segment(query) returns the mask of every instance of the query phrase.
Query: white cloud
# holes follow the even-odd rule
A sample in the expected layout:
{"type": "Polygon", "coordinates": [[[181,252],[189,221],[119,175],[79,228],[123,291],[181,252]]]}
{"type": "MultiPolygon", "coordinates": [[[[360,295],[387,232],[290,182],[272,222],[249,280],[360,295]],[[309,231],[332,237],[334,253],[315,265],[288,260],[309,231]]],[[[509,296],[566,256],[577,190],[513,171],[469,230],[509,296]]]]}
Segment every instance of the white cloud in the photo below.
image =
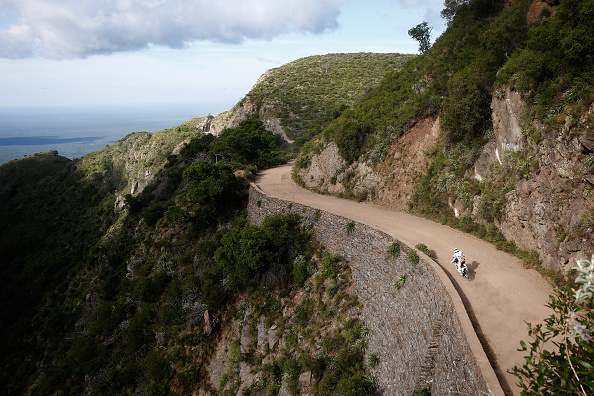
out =
{"type": "Polygon", "coordinates": [[[0,57],[14,59],[36,57],[55,59],[85,58],[90,55],[139,50],[151,45],[160,45],[172,48],[184,48],[189,42],[206,41],[228,43],[241,43],[247,39],[263,39],[268,40],[285,33],[295,32],[319,34],[336,28],[342,0],[106,0],[2,0],[0,7],[0,16],[7,15],[0,23],[0,57]]]}

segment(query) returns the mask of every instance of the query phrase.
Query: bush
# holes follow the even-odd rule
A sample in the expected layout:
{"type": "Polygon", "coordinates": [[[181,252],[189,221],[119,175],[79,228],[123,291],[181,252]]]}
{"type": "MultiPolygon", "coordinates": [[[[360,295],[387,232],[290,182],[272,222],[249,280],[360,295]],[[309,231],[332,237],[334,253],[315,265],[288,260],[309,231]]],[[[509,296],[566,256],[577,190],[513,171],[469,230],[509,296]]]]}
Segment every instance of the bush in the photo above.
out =
{"type": "Polygon", "coordinates": [[[227,287],[234,292],[242,289],[254,281],[264,277],[268,287],[287,286],[293,275],[300,282],[304,281],[304,268],[300,268],[303,263],[295,265],[297,257],[306,253],[306,245],[311,238],[309,234],[301,231],[301,222],[299,216],[293,215],[279,215],[266,217],[261,226],[254,226],[250,225],[238,226],[225,233],[221,239],[221,246],[215,251],[215,258],[222,271],[227,278],[227,287]]]}
{"type": "Polygon", "coordinates": [[[490,107],[491,97],[491,81],[489,77],[490,73],[482,66],[478,64],[473,64],[454,75],[448,82],[448,94],[442,103],[440,111],[441,121],[441,127],[449,141],[453,143],[462,142],[469,143],[478,137],[482,137],[491,119],[491,111],[490,107]]]}
{"type": "Polygon", "coordinates": [[[345,224],[345,230],[347,233],[348,234],[352,234],[354,232],[355,228],[355,223],[351,221],[350,221],[345,224]]]}
{"type": "Polygon", "coordinates": [[[364,151],[365,144],[368,136],[371,132],[371,128],[366,125],[349,118],[345,120],[339,117],[340,124],[339,129],[339,133],[336,139],[336,143],[339,149],[339,152],[342,158],[349,164],[355,161],[364,151]]]}
{"type": "Polygon", "coordinates": [[[235,176],[233,168],[222,163],[214,165],[202,160],[195,162],[186,169],[183,174],[188,183],[187,190],[182,200],[193,220],[200,224],[213,224],[227,218],[241,208],[246,191],[247,182],[235,176]]]}
{"type": "Polygon", "coordinates": [[[322,272],[326,278],[336,278],[338,272],[341,267],[340,263],[341,259],[340,255],[336,254],[328,253],[323,256],[322,262],[322,272]]]}
{"type": "Polygon", "coordinates": [[[157,203],[158,204],[153,205],[147,209],[143,213],[143,217],[148,225],[155,225],[159,219],[161,219],[167,210],[167,208],[162,205],[157,203]]]}
{"type": "Polygon", "coordinates": [[[387,249],[387,253],[393,258],[395,258],[399,257],[400,253],[400,245],[398,241],[395,241],[389,245],[387,249]]]}
{"type": "MultiPolygon", "coordinates": [[[[591,66],[594,61],[594,37],[591,33],[594,29],[594,0],[566,0],[559,3],[555,18],[545,18],[529,31],[529,39],[524,49],[513,53],[510,59],[498,74],[498,84],[510,83],[518,90],[529,94],[537,114],[542,118],[548,113],[554,116],[556,106],[564,107],[567,98],[563,93],[581,91],[585,81],[592,81],[592,70],[591,66]]],[[[588,106],[592,99],[586,91],[577,95],[571,101],[582,99],[583,105],[588,106]]]]}
{"type": "Polygon", "coordinates": [[[398,291],[399,290],[403,287],[407,279],[407,275],[403,274],[398,279],[394,284],[394,289],[398,291]]]}
{"type": "Polygon", "coordinates": [[[415,250],[411,249],[410,249],[407,254],[407,260],[414,264],[418,264],[420,259],[419,258],[419,257],[415,250]]]}
{"type": "Polygon", "coordinates": [[[547,306],[553,309],[553,314],[535,326],[529,324],[528,333],[532,340],[528,345],[522,340],[520,350],[528,353],[524,366],[514,367],[512,373],[521,380],[519,384],[524,395],[561,394],[589,395],[594,394],[594,349],[592,345],[594,338],[594,256],[591,261],[577,259],[579,275],[574,286],[556,290],[555,294],[551,296],[547,306]],[[553,352],[547,349],[550,345],[554,345],[553,352]]]}
{"type": "Polygon", "coordinates": [[[428,247],[424,244],[422,243],[418,243],[420,244],[415,245],[416,248],[427,255],[427,256],[431,257],[432,256],[431,252],[428,247]]]}
{"type": "Polygon", "coordinates": [[[234,129],[225,129],[214,143],[212,150],[214,154],[222,155],[226,160],[236,164],[238,167],[243,168],[249,165],[254,165],[259,169],[276,165],[283,163],[284,157],[279,148],[279,143],[273,133],[265,129],[261,121],[254,119],[250,119],[240,123],[238,127],[234,129]]]}
{"type": "Polygon", "coordinates": [[[374,384],[360,369],[364,364],[364,356],[362,352],[354,349],[344,349],[328,363],[320,380],[317,385],[319,395],[348,395],[350,396],[375,394],[376,388],[374,384]]]}

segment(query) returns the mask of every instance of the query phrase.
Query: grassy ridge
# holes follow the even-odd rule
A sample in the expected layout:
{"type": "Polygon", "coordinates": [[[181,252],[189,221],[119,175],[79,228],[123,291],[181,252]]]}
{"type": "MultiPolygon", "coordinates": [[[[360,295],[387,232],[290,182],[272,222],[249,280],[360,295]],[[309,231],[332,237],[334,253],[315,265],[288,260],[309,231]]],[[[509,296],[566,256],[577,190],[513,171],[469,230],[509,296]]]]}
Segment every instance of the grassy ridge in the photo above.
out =
{"type": "Polygon", "coordinates": [[[400,69],[405,62],[414,55],[391,54],[357,53],[358,54],[332,54],[302,58],[279,68],[269,70],[258,82],[248,95],[251,99],[255,100],[258,106],[272,106],[272,115],[279,118],[288,135],[293,138],[310,137],[324,127],[341,112],[355,103],[363,94],[381,81],[388,72],[400,69]]]}

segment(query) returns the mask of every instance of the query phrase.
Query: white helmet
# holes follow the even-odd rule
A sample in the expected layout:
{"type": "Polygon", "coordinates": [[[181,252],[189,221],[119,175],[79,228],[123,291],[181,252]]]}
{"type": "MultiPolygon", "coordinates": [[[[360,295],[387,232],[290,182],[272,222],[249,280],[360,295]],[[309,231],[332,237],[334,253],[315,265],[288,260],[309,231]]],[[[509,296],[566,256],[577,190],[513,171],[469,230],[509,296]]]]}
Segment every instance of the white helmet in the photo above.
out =
{"type": "Polygon", "coordinates": [[[453,249],[454,253],[458,253],[460,251],[456,248],[453,249]]]}

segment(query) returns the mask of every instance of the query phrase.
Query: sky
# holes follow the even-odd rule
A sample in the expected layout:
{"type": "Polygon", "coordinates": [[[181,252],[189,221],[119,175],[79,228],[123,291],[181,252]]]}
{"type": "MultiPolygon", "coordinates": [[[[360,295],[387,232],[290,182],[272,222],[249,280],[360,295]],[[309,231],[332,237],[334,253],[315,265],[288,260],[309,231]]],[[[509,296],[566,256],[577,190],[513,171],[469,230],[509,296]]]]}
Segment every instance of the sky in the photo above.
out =
{"type": "Polygon", "coordinates": [[[214,103],[232,106],[244,97],[264,72],[302,57],[332,53],[379,52],[418,53],[418,43],[408,36],[407,30],[426,20],[432,28],[432,42],[444,31],[445,25],[439,14],[443,6],[443,0],[6,0],[0,0],[0,107],[21,106],[121,105],[214,103]]]}

